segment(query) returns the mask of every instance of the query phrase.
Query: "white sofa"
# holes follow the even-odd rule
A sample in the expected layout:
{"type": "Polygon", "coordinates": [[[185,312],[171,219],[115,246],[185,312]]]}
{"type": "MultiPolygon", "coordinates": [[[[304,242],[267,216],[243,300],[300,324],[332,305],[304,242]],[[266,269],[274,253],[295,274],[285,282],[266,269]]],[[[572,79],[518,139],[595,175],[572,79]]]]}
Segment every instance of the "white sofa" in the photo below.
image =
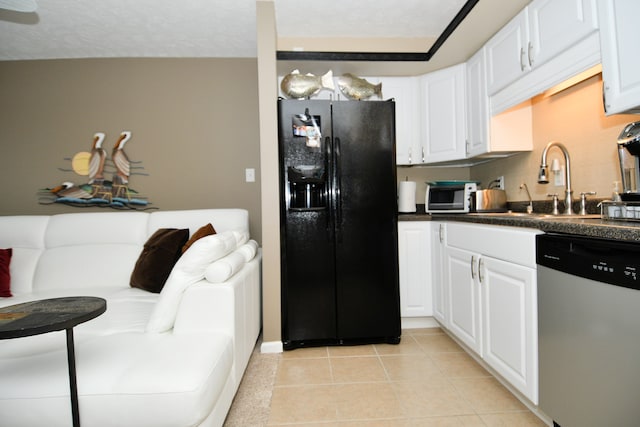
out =
{"type": "MultiPolygon", "coordinates": [[[[142,427],[219,426],[223,424],[260,331],[260,250],[256,249],[254,258],[240,264],[223,262],[255,241],[248,241],[248,212],[241,209],[205,209],[180,211],[75,213],[47,216],[0,216],[0,248],[13,248],[10,267],[12,297],[0,298],[0,307],[32,300],[65,296],[95,296],[107,299],[107,311],[100,316],[74,328],[80,420],[84,427],[131,426],[142,427]],[[210,222],[219,234],[198,240],[178,261],[160,294],[130,287],[130,277],[147,239],[159,228],[189,228],[191,233],[210,222]],[[212,283],[204,277],[215,262],[219,273],[228,269],[222,283],[212,283]],[[221,253],[219,242],[236,238],[232,247],[225,246],[221,253]],[[211,259],[209,248],[217,244],[216,260],[211,259]],[[195,262],[186,255],[193,252],[199,254],[195,262]],[[184,258],[183,271],[175,273],[184,258]]],[[[65,332],[61,331],[34,336],[0,341],[0,426],[71,426],[65,332]]]]}

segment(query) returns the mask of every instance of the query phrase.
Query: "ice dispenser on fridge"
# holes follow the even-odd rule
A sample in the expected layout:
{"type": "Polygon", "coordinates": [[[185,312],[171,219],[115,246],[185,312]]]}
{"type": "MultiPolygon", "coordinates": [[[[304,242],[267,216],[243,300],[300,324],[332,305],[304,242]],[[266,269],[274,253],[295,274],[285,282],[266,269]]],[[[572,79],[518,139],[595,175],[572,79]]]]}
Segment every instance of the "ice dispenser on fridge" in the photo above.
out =
{"type": "Polygon", "coordinates": [[[294,165],[288,167],[288,171],[289,209],[309,210],[318,209],[323,209],[326,205],[326,175],[325,170],[322,166],[308,165],[294,165]]]}
{"type": "Polygon", "coordinates": [[[628,124],[622,131],[618,138],[618,150],[623,188],[623,192],[619,195],[623,201],[640,201],[640,185],[639,181],[640,177],[640,121],[628,124]]]}

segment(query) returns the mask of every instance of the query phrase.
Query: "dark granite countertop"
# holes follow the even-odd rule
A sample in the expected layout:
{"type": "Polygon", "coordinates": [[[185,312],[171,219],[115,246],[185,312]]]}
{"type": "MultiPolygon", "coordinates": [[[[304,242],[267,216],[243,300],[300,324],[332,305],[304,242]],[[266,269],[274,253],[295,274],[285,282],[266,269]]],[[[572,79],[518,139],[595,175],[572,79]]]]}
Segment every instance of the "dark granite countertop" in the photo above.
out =
{"type": "Polygon", "coordinates": [[[398,221],[427,221],[436,220],[466,222],[506,226],[532,228],[547,232],[571,234],[609,239],[640,242],[640,222],[611,220],[589,217],[585,218],[575,217],[553,217],[538,215],[525,215],[521,216],[495,213],[484,214],[480,213],[464,214],[428,214],[420,212],[411,214],[398,214],[398,221]]]}

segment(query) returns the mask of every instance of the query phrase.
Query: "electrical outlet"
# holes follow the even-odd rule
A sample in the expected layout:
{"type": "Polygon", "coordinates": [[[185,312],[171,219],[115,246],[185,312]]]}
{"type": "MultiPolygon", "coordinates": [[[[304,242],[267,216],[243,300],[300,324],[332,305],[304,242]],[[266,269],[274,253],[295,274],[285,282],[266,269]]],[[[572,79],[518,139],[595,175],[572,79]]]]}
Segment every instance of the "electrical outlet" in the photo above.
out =
{"type": "Polygon", "coordinates": [[[246,170],[245,168],[245,181],[248,182],[255,182],[255,169],[251,168],[247,168],[246,170]]]}
{"type": "Polygon", "coordinates": [[[496,180],[497,183],[498,181],[498,188],[504,190],[505,188],[505,181],[504,176],[499,176],[496,180]]]}

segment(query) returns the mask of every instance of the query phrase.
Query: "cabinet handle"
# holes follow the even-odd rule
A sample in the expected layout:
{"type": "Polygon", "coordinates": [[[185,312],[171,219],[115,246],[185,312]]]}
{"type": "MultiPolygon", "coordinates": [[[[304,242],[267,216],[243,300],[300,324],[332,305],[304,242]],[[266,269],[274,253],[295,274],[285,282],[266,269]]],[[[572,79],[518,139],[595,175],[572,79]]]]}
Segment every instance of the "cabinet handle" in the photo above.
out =
{"type": "Polygon", "coordinates": [[[439,239],[440,243],[443,243],[444,241],[444,226],[441,224],[439,224],[439,239]]]}
{"type": "Polygon", "coordinates": [[[605,114],[607,113],[607,109],[606,92],[606,82],[604,81],[603,80],[602,91],[603,106],[605,114]]]}
{"type": "Polygon", "coordinates": [[[411,164],[412,164],[412,149],[410,146],[408,153],[408,163],[411,164]]]}
{"type": "Polygon", "coordinates": [[[524,49],[525,48],[521,47],[520,52],[520,59],[521,71],[524,71],[525,67],[524,57],[525,55],[524,49]]]}
{"type": "Polygon", "coordinates": [[[479,281],[481,284],[484,280],[483,275],[482,277],[483,263],[483,258],[479,258],[478,265],[478,273],[479,281]]]}
{"type": "Polygon", "coordinates": [[[528,45],[528,58],[529,66],[532,67],[534,62],[532,52],[533,50],[533,46],[531,42],[529,42],[528,45]]]}
{"type": "Polygon", "coordinates": [[[422,163],[426,163],[425,158],[425,151],[423,146],[422,148],[422,163]]]}
{"type": "Polygon", "coordinates": [[[472,279],[475,279],[475,268],[474,270],[475,262],[475,256],[472,255],[471,260],[471,275],[472,279]]]}

